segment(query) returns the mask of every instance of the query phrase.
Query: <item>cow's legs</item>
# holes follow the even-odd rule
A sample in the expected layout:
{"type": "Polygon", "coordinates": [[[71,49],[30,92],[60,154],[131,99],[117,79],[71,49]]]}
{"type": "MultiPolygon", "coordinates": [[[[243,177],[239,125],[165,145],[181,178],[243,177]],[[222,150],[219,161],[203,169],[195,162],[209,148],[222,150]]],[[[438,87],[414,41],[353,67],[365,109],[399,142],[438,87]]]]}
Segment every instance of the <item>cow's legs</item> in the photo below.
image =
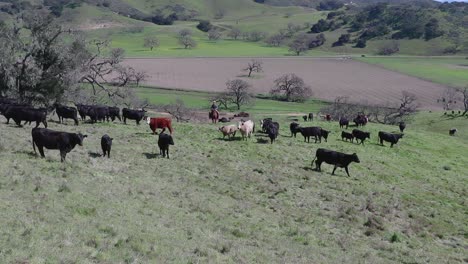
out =
{"type": "Polygon", "coordinates": [[[42,158],[46,158],[45,157],[43,146],[41,146],[37,145],[39,152],[42,158]]]}
{"type": "Polygon", "coordinates": [[[346,174],[347,172],[348,177],[350,177],[347,165],[345,168],[346,174]]]}
{"type": "Polygon", "coordinates": [[[61,162],[64,162],[66,157],[66,152],[67,154],[66,150],[60,150],[61,162]]]}
{"type": "Polygon", "coordinates": [[[392,141],[390,148],[391,147],[392,148],[394,144],[392,141]]]}
{"type": "Polygon", "coordinates": [[[48,124],[47,126],[47,121],[45,120],[41,122],[44,124],[45,128],[47,128],[48,124]]]}
{"type": "Polygon", "coordinates": [[[167,153],[167,157],[169,160],[169,146],[166,151],[167,153]]]}
{"type": "Polygon", "coordinates": [[[317,159],[315,163],[316,163],[316,167],[315,170],[320,172],[321,170],[321,163],[323,162],[317,159]]]}
{"type": "Polygon", "coordinates": [[[332,174],[333,176],[337,167],[336,165],[335,165],[332,172],[332,174]]]}

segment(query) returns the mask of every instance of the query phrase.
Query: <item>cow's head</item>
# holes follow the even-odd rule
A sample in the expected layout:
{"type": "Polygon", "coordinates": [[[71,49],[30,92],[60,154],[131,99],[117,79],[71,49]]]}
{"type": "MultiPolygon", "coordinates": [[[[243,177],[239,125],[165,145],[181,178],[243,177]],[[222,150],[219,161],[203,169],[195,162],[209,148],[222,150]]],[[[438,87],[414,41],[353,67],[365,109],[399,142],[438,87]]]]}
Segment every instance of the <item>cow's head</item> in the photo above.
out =
{"type": "Polygon", "coordinates": [[[218,128],[219,131],[223,131],[224,127],[224,126],[218,128]]]}
{"type": "Polygon", "coordinates": [[[398,135],[398,139],[400,139],[405,135],[403,133],[398,135]]]}
{"type": "Polygon", "coordinates": [[[370,132],[366,132],[365,134],[366,138],[370,139],[370,132]]]}
{"type": "Polygon", "coordinates": [[[360,163],[360,161],[356,153],[354,153],[350,156],[352,157],[352,161],[357,162],[355,163],[360,163]]]}
{"type": "Polygon", "coordinates": [[[86,136],[88,135],[84,135],[80,133],[76,134],[75,134],[77,142],[76,143],[81,146],[83,146],[83,142],[84,138],[88,137],[86,136]]]}
{"type": "Polygon", "coordinates": [[[150,124],[151,120],[151,118],[146,116],[145,115],[144,119],[148,125],[150,124]]]}
{"type": "Polygon", "coordinates": [[[324,139],[327,140],[328,136],[330,132],[331,131],[329,131],[322,129],[321,128],[321,133],[324,139]]]}

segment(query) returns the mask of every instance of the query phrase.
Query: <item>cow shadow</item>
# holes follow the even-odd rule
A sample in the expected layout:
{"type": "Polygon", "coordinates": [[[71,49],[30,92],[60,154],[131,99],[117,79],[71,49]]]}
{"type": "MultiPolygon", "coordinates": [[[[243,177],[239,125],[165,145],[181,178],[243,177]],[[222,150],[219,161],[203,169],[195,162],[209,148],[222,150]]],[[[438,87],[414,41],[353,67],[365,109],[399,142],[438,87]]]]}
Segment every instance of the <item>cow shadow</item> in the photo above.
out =
{"type": "Polygon", "coordinates": [[[303,170],[308,171],[318,171],[316,169],[309,166],[305,166],[307,167],[302,167],[303,170]]]}
{"type": "Polygon", "coordinates": [[[261,138],[257,138],[257,142],[255,143],[260,144],[270,144],[270,140],[268,139],[261,138]]]}
{"type": "Polygon", "coordinates": [[[232,137],[231,139],[227,138],[217,138],[217,140],[222,141],[229,141],[227,142],[234,141],[242,141],[242,137],[232,137]]]}
{"type": "Polygon", "coordinates": [[[33,152],[27,151],[17,151],[13,153],[18,154],[22,154],[26,155],[30,157],[37,157],[37,155],[32,151],[33,152]]]}
{"type": "Polygon", "coordinates": [[[88,152],[89,157],[93,158],[97,158],[102,157],[102,154],[101,153],[93,152],[88,152]]]}
{"type": "Polygon", "coordinates": [[[141,153],[148,159],[154,159],[162,155],[159,154],[161,153],[152,153],[144,152],[146,153],[141,153]]]}

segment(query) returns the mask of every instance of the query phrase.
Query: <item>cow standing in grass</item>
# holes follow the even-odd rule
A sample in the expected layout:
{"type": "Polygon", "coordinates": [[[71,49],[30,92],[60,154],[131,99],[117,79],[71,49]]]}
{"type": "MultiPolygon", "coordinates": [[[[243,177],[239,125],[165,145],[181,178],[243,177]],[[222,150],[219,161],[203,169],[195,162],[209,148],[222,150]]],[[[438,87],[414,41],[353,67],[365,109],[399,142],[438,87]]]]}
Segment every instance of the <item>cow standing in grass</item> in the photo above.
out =
{"type": "Polygon", "coordinates": [[[302,134],[304,138],[304,142],[310,142],[310,137],[314,137],[315,138],[315,142],[316,144],[318,140],[320,144],[321,143],[322,137],[326,140],[324,141],[327,142],[328,134],[331,132],[326,130],[325,130],[320,127],[300,127],[296,129],[302,134]]]}
{"type": "Polygon", "coordinates": [[[339,121],[340,128],[346,127],[347,130],[349,125],[349,120],[347,118],[341,117],[339,121]]]}
{"type": "Polygon", "coordinates": [[[103,153],[103,157],[108,156],[109,159],[110,157],[110,153],[112,145],[113,139],[114,138],[110,138],[106,133],[101,139],[101,146],[103,153]]]}
{"type": "Polygon", "coordinates": [[[255,129],[255,125],[253,121],[249,120],[247,121],[240,121],[238,124],[238,128],[241,133],[243,141],[245,138],[247,141],[247,137],[250,138],[255,129]]]}
{"type": "Polygon", "coordinates": [[[168,160],[169,158],[169,147],[170,145],[174,145],[174,142],[172,136],[164,133],[160,133],[158,141],[158,145],[160,149],[160,155],[164,156],[163,157],[163,158],[167,156],[168,160]]]}
{"type": "Polygon", "coordinates": [[[365,138],[370,139],[370,132],[365,132],[357,129],[353,129],[352,134],[354,138],[355,138],[357,143],[360,144],[364,145],[365,138]],[[358,141],[360,140],[361,142],[358,141]]]}
{"type": "Polygon", "coordinates": [[[230,139],[234,137],[238,129],[235,125],[226,125],[228,126],[223,126],[218,129],[223,135],[223,140],[227,135],[229,140],[230,139]]]}
{"type": "Polygon", "coordinates": [[[45,157],[43,148],[50,149],[56,149],[60,150],[61,161],[64,162],[67,154],[77,145],[83,146],[83,141],[87,136],[80,133],[72,133],[55,131],[44,128],[32,128],[32,140],[34,152],[37,154],[35,146],[37,146],[40,153],[41,157],[45,157]]]}
{"type": "Polygon", "coordinates": [[[379,140],[381,145],[383,146],[383,142],[386,141],[391,143],[391,147],[393,147],[393,145],[398,143],[399,139],[401,139],[402,138],[404,134],[394,134],[381,131],[378,134],[379,140]]]}
{"type": "Polygon", "coordinates": [[[299,131],[300,124],[296,123],[297,122],[292,122],[290,125],[291,138],[292,137],[294,136],[296,139],[296,135],[299,131]]]}
{"type": "Polygon", "coordinates": [[[70,107],[58,104],[59,103],[55,103],[54,106],[56,110],[57,115],[59,118],[59,123],[62,123],[64,119],[73,119],[76,126],[77,125],[79,124],[78,120],[78,116],[77,109],[73,107],[70,107]]]}
{"type": "Polygon", "coordinates": [[[349,174],[348,167],[351,162],[361,163],[356,153],[350,154],[346,154],[330,150],[319,148],[316,152],[316,156],[312,162],[312,167],[315,160],[315,162],[317,171],[321,171],[321,164],[324,162],[328,164],[335,165],[332,172],[333,176],[337,167],[345,168],[345,170],[349,178],[349,174]]]}
{"type": "Polygon", "coordinates": [[[141,110],[134,110],[126,108],[122,108],[122,113],[124,124],[126,124],[126,119],[135,120],[137,125],[139,125],[141,120],[144,118],[146,112],[147,111],[143,109],[141,110]]]}

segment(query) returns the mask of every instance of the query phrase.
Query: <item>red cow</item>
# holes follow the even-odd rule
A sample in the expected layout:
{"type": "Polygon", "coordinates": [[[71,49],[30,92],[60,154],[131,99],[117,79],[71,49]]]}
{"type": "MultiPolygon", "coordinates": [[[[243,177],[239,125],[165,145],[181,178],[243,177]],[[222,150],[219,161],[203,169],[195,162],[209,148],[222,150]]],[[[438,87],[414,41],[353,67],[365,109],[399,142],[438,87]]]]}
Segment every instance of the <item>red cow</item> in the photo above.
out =
{"type": "Polygon", "coordinates": [[[161,133],[163,133],[167,127],[169,130],[171,135],[173,133],[173,129],[171,123],[171,119],[169,118],[157,117],[159,118],[153,118],[147,117],[146,120],[154,134],[156,134],[156,129],[160,128],[161,129],[162,129],[161,133]]]}

